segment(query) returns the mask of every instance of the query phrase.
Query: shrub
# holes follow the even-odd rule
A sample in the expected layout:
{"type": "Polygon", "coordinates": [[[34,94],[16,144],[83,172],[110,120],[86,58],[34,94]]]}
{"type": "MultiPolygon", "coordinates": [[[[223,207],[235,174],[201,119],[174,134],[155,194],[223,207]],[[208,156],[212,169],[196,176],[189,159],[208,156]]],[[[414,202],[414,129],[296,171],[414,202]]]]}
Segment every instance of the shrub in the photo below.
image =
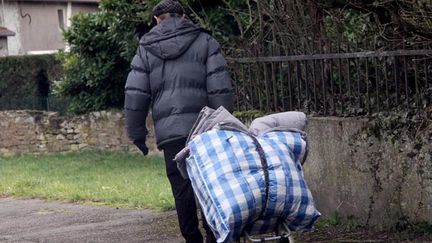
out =
{"type": "Polygon", "coordinates": [[[70,52],[64,52],[60,55],[66,75],[56,84],[55,91],[63,95],[71,98],[69,109],[73,112],[80,113],[111,108],[119,108],[123,106],[124,90],[124,85],[129,69],[130,62],[137,48],[139,36],[147,30],[151,17],[145,12],[146,6],[136,0],[117,1],[113,0],[102,0],[100,4],[100,12],[89,14],[76,15],[72,19],[72,26],[64,32],[65,39],[70,45],[70,52]]]}
{"type": "Polygon", "coordinates": [[[6,102],[11,102],[15,100],[38,96],[43,97],[47,97],[50,92],[51,85],[54,81],[59,79],[63,75],[63,71],[60,62],[56,59],[55,55],[32,55],[30,56],[16,56],[0,57],[0,105],[6,102]]]}

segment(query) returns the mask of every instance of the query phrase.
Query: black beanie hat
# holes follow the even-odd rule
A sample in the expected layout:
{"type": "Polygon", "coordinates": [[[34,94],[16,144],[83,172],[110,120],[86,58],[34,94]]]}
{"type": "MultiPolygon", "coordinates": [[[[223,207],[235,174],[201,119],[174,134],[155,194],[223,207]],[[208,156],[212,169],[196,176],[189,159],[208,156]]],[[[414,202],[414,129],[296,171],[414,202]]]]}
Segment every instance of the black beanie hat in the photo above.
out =
{"type": "Polygon", "coordinates": [[[154,7],[152,12],[153,16],[155,16],[157,17],[163,14],[168,13],[175,13],[181,15],[185,14],[184,13],[184,10],[180,3],[176,2],[178,1],[168,0],[163,0],[154,7]]]}

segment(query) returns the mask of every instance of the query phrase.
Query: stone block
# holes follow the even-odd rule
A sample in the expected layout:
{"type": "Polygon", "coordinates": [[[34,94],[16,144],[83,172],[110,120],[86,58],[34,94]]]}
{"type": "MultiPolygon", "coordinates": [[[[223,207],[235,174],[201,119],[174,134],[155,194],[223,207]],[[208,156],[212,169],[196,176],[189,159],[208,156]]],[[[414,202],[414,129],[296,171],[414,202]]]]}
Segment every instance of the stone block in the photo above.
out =
{"type": "Polygon", "coordinates": [[[65,140],[66,138],[64,135],[60,134],[56,136],[56,139],[59,140],[65,140]]]}
{"type": "Polygon", "coordinates": [[[45,140],[45,135],[43,134],[41,134],[37,136],[37,139],[42,141],[45,140]]]}
{"type": "Polygon", "coordinates": [[[72,151],[76,151],[80,149],[79,148],[78,144],[71,144],[70,147],[71,152],[72,151]]]}
{"type": "Polygon", "coordinates": [[[78,144],[78,148],[81,150],[82,149],[90,147],[88,146],[90,145],[84,143],[82,144],[78,144]]]}

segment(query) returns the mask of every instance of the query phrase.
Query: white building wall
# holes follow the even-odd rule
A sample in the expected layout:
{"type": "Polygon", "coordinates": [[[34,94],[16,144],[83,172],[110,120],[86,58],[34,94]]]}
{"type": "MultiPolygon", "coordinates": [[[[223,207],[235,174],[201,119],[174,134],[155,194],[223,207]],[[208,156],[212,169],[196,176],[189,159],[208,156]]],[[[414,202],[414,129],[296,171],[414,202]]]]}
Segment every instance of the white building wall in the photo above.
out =
{"type": "Polygon", "coordinates": [[[5,20],[4,27],[5,27],[10,30],[14,32],[15,32],[15,36],[10,36],[6,39],[8,39],[8,49],[9,55],[17,55],[24,54],[21,43],[21,37],[20,24],[19,19],[20,21],[21,17],[19,13],[18,4],[17,2],[13,2],[5,1],[4,4],[4,22],[5,20]]]}
{"type": "Polygon", "coordinates": [[[6,37],[0,37],[0,57],[5,56],[9,55],[8,54],[7,41],[6,37]]]}
{"type": "Polygon", "coordinates": [[[61,11],[61,21],[63,24],[63,28],[66,21],[65,17],[67,4],[54,2],[53,3],[33,2],[20,2],[19,5],[20,10],[24,16],[29,15],[31,18],[31,22],[29,17],[22,17],[20,19],[21,45],[25,52],[56,51],[65,47],[58,11],[61,11]]]}
{"type": "Polygon", "coordinates": [[[61,29],[59,26],[59,20],[58,11],[62,9],[64,16],[64,28],[70,27],[70,22],[69,17],[80,13],[97,12],[98,8],[97,4],[77,3],[62,1],[56,2],[28,1],[4,1],[4,22],[3,26],[15,32],[15,36],[8,37],[8,49],[9,55],[21,55],[35,53],[43,53],[65,48],[65,44],[63,38],[61,29]]]}

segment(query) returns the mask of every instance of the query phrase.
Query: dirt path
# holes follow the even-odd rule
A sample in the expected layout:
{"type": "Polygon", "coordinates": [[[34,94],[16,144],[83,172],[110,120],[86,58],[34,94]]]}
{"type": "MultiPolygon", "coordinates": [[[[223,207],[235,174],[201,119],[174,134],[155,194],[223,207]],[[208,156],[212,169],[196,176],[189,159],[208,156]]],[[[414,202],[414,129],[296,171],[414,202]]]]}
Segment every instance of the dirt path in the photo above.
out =
{"type": "Polygon", "coordinates": [[[175,212],[159,213],[148,210],[117,209],[115,208],[90,206],[66,203],[50,202],[38,199],[26,200],[18,200],[10,198],[0,198],[0,242],[97,242],[152,242],[171,243],[182,242],[181,237],[178,233],[175,212]]]}
{"type": "MultiPolygon", "coordinates": [[[[184,242],[178,231],[175,212],[158,213],[148,210],[119,209],[101,206],[93,206],[56,202],[50,202],[38,199],[24,200],[9,198],[0,198],[0,242],[50,242],[67,243],[71,242],[114,243],[120,242],[131,243],[139,242],[160,243],[171,243],[184,242]]],[[[348,243],[357,242],[432,242],[432,233],[422,234],[410,232],[377,232],[361,229],[344,231],[341,226],[337,226],[315,231],[311,233],[294,234],[295,242],[344,242],[348,243]]]]}

